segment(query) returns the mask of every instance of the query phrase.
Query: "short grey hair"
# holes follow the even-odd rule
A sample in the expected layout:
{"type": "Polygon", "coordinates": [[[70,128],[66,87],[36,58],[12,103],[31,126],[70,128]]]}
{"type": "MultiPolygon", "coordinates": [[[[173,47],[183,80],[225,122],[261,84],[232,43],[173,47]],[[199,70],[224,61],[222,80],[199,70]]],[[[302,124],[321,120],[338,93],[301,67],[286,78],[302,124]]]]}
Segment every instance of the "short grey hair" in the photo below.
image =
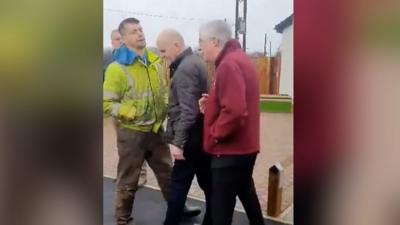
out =
{"type": "Polygon", "coordinates": [[[214,38],[218,40],[220,45],[220,46],[224,46],[232,37],[232,30],[229,24],[222,20],[214,20],[202,25],[200,28],[200,39],[204,39],[202,40],[214,38]]]}

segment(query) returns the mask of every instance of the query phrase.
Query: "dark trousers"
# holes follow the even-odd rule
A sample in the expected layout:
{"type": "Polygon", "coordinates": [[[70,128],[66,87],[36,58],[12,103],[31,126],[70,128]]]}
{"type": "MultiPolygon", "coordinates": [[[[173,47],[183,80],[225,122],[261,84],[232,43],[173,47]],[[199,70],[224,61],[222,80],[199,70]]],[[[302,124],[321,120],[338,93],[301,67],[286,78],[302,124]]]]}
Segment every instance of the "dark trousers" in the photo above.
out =
{"type": "Polygon", "coordinates": [[[206,206],[206,210],[202,225],[211,225],[210,211],[210,191],[211,183],[210,160],[210,156],[203,153],[201,149],[194,150],[192,149],[185,149],[185,155],[186,160],[176,160],[173,167],[171,178],[170,194],[168,201],[168,207],[165,220],[164,225],[178,225],[182,218],[182,214],[190,186],[195,174],[199,185],[205,194],[206,206]]]}
{"type": "Polygon", "coordinates": [[[243,205],[251,225],[264,225],[264,222],[259,201],[256,192],[252,176],[255,160],[255,156],[253,161],[244,164],[234,165],[228,167],[216,168],[212,168],[212,186],[211,213],[213,225],[231,225],[234,209],[236,202],[236,196],[238,196],[243,205]]]}
{"type": "Polygon", "coordinates": [[[122,128],[117,128],[117,143],[119,159],[118,162],[116,187],[115,206],[115,215],[117,224],[120,225],[132,224],[133,219],[131,215],[136,191],[138,188],[138,181],[143,163],[145,160],[154,172],[160,187],[162,194],[167,201],[168,196],[172,163],[171,157],[168,146],[162,139],[161,134],[157,134],[150,132],[142,132],[130,130],[122,128]]]}

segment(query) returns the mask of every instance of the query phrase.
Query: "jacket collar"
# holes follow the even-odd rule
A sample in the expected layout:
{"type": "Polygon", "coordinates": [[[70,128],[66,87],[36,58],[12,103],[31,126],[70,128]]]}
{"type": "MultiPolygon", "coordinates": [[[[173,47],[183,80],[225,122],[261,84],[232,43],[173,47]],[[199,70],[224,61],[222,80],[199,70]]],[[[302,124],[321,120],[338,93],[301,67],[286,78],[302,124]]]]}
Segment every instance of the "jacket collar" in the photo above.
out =
{"type": "Polygon", "coordinates": [[[225,45],[222,50],[219,54],[215,62],[216,67],[220,64],[222,60],[226,55],[227,54],[231,52],[235,51],[242,48],[239,42],[235,39],[230,39],[225,45]]]}
{"type": "Polygon", "coordinates": [[[192,54],[192,49],[189,47],[186,49],[179,55],[178,56],[171,64],[170,67],[171,70],[175,70],[177,69],[179,65],[185,57],[192,54]]]}
{"type": "Polygon", "coordinates": [[[149,52],[146,48],[143,58],[139,56],[133,51],[132,51],[125,46],[127,45],[122,45],[120,48],[116,49],[113,55],[113,59],[119,63],[125,65],[129,65],[133,64],[136,60],[139,60],[146,65],[152,64],[152,63],[156,62],[159,58],[159,57],[150,51],[149,52]]]}

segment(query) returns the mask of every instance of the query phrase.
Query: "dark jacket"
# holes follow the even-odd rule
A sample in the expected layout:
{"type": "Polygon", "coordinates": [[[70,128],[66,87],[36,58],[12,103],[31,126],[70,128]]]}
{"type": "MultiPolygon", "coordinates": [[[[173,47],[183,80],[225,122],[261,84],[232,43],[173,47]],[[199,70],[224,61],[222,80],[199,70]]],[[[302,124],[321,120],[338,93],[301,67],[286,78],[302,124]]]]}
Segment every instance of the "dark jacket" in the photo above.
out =
{"type": "Polygon", "coordinates": [[[168,121],[166,134],[171,143],[186,150],[187,146],[202,146],[202,141],[203,117],[199,109],[198,101],[201,97],[203,93],[207,93],[207,70],[206,66],[200,57],[192,52],[191,48],[188,48],[178,56],[170,66],[171,84],[168,106],[168,121]]]}
{"type": "Polygon", "coordinates": [[[204,147],[206,152],[215,155],[245,155],[259,152],[260,147],[259,138],[260,131],[259,88],[258,78],[255,67],[250,59],[242,50],[238,41],[234,40],[230,40],[224,47],[216,61],[215,81],[210,89],[206,109],[204,123],[204,147]]]}
{"type": "Polygon", "coordinates": [[[105,71],[107,69],[108,65],[112,63],[113,61],[113,56],[114,50],[110,48],[106,48],[105,50],[104,48],[103,55],[103,70],[105,71]]]}
{"type": "Polygon", "coordinates": [[[103,81],[104,83],[105,73],[105,72],[108,66],[115,60],[114,58],[115,50],[110,48],[107,48],[103,50],[103,81]]]}

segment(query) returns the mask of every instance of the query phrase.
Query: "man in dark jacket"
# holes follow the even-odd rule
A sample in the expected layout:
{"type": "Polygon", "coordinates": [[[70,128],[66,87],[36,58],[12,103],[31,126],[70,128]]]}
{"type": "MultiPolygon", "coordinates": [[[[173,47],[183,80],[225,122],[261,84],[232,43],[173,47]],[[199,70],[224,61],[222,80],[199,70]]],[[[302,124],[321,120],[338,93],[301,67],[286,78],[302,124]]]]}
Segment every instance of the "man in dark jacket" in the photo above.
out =
{"type": "Polygon", "coordinates": [[[211,167],[212,179],[212,192],[211,209],[212,221],[214,225],[231,225],[233,213],[236,201],[236,195],[241,200],[251,225],[260,225],[264,223],[252,176],[254,164],[260,148],[259,137],[260,122],[259,99],[259,85],[256,70],[250,59],[242,50],[237,40],[231,39],[231,28],[226,22],[217,20],[201,26],[199,43],[205,60],[215,63],[216,69],[213,83],[208,94],[199,101],[201,110],[205,113],[204,124],[204,148],[206,152],[212,155],[211,167]]]}
{"type": "Polygon", "coordinates": [[[205,65],[199,56],[195,55],[190,48],[186,48],[182,36],[175,30],[169,29],[161,32],[157,40],[157,44],[160,54],[169,64],[171,80],[171,84],[168,107],[168,121],[166,134],[169,138],[171,154],[175,160],[171,177],[170,195],[168,201],[168,208],[164,225],[178,225],[182,215],[182,212],[194,175],[196,175],[199,185],[203,189],[206,199],[206,211],[202,225],[207,225],[211,224],[209,212],[210,164],[210,159],[208,155],[204,153],[202,146],[202,141],[203,117],[199,109],[198,100],[201,98],[202,94],[207,92],[207,70],[205,65]]]}

